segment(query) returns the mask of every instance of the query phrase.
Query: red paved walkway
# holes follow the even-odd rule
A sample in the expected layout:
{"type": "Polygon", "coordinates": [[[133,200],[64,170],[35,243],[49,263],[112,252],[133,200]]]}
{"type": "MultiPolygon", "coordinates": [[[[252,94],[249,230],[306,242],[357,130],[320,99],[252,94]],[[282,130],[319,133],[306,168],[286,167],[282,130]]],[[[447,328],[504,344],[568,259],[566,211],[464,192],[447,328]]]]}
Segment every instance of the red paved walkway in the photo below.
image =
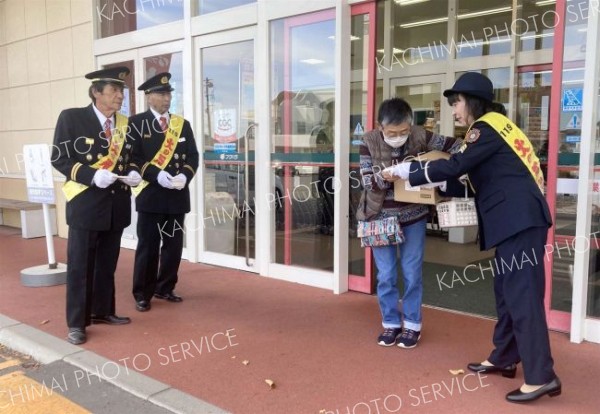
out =
{"type": "MultiPolygon", "coordinates": [[[[423,337],[418,347],[411,350],[378,347],[374,342],[381,328],[376,297],[355,293],[336,296],[327,291],[261,277],[248,273],[211,266],[183,262],[176,291],[184,297],[184,303],[174,304],[154,300],[152,311],[145,313],[136,312],[131,294],[133,251],[123,249],[117,271],[117,312],[133,319],[130,325],[113,327],[95,325],[88,329],[88,341],[83,347],[115,361],[126,358],[130,367],[133,360],[145,374],[235,413],[346,413],[546,413],[600,413],[600,344],[571,344],[566,334],[552,332],[551,341],[557,370],[563,382],[563,396],[551,399],[547,397],[526,407],[504,402],[504,394],[519,386],[523,380],[521,368],[514,380],[491,375],[486,377],[453,377],[447,370],[465,368],[466,362],[484,359],[489,350],[493,321],[425,308],[423,337]],[[277,388],[270,390],[264,379],[273,379],[277,388]]],[[[0,227],[0,313],[62,338],[66,335],[65,316],[65,287],[27,288],[20,285],[19,270],[46,262],[45,239],[23,240],[18,230],[0,227]]],[[[66,240],[54,238],[58,261],[65,262],[66,240]]]]}

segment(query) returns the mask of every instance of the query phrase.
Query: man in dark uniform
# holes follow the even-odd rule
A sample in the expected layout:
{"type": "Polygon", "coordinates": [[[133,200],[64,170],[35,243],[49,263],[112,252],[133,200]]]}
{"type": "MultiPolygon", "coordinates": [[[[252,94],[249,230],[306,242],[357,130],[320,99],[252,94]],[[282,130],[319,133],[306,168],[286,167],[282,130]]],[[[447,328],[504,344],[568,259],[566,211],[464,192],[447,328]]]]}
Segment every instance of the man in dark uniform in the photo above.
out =
{"type": "Polygon", "coordinates": [[[116,316],[114,276],[119,255],[122,231],[130,224],[131,211],[130,186],[138,185],[141,180],[138,167],[130,163],[131,144],[127,139],[127,118],[118,112],[123,100],[124,79],[130,72],[125,66],[95,71],[85,76],[92,82],[88,92],[93,104],[83,108],[73,108],[62,111],[56,125],[52,158],[52,165],[67,178],[63,188],[66,198],[66,217],[69,228],[68,241],[67,296],[67,324],[69,328],[67,339],[70,343],[79,344],[86,342],[86,328],[90,323],[125,324],[130,322],[129,318],[116,316]]]}
{"type": "Polygon", "coordinates": [[[141,312],[150,310],[152,296],[172,302],[181,302],[182,298],[174,293],[183,248],[184,222],[185,214],[190,211],[190,201],[189,184],[197,170],[199,156],[191,127],[188,121],[182,117],[168,112],[171,102],[173,89],[169,81],[172,74],[164,72],[152,77],[137,88],[145,92],[150,110],[130,118],[130,135],[133,140],[133,156],[136,163],[142,166],[141,173],[144,181],[134,192],[136,196],[136,209],[138,213],[137,230],[138,241],[135,259],[132,293],[136,301],[136,309],[141,312]]]}

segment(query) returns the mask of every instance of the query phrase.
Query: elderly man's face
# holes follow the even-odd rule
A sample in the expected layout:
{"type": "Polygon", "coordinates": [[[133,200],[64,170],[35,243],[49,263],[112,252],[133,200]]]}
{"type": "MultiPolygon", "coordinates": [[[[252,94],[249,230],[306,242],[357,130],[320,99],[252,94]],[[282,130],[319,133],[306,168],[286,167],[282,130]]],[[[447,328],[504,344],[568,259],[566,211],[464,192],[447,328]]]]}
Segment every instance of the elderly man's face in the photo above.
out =
{"type": "Polygon", "coordinates": [[[93,90],[93,94],[96,100],[95,104],[98,109],[99,110],[104,113],[108,113],[111,115],[118,111],[121,107],[124,97],[123,91],[124,87],[120,85],[109,83],[104,86],[102,92],[94,91],[93,90]]]}
{"type": "Polygon", "coordinates": [[[160,114],[164,114],[169,110],[171,102],[172,96],[171,92],[153,92],[147,95],[148,103],[154,110],[160,114]]]}

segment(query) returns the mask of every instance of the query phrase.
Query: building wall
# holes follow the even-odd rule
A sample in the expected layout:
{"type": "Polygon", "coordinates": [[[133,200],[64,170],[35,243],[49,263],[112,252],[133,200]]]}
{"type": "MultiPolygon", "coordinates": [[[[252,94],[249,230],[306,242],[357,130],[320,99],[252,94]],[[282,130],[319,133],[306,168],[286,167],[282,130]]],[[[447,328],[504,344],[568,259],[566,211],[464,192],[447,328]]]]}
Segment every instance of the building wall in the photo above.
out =
{"type": "MultiPolygon", "coordinates": [[[[86,0],[0,0],[0,198],[26,200],[25,177],[21,154],[23,144],[44,143],[52,144],[54,126],[61,110],[75,106],[86,106],[89,102],[87,91],[89,84],[82,75],[94,69],[93,46],[92,1],[86,0]]],[[[57,212],[60,235],[66,237],[67,231],[64,215],[65,202],[60,190],[61,182],[56,182],[57,212]]],[[[6,211],[4,215],[5,224],[19,226],[18,212],[6,211]]],[[[56,179],[61,176],[54,170],[56,179]]]]}

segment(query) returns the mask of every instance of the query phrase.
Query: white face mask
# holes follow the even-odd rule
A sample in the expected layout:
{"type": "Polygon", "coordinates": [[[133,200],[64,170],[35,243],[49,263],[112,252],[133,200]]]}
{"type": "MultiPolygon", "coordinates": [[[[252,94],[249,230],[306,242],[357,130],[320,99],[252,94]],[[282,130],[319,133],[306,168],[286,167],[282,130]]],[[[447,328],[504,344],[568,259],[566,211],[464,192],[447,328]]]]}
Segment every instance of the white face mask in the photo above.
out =
{"type": "Polygon", "coordinates": [[[398,148],[402,146],[406,143],[407,140],[409,135],[403,135],[396,137],[388,137],[384,134],[383,133],[384,140],[387,144],[394,148],[398,148]]]}

